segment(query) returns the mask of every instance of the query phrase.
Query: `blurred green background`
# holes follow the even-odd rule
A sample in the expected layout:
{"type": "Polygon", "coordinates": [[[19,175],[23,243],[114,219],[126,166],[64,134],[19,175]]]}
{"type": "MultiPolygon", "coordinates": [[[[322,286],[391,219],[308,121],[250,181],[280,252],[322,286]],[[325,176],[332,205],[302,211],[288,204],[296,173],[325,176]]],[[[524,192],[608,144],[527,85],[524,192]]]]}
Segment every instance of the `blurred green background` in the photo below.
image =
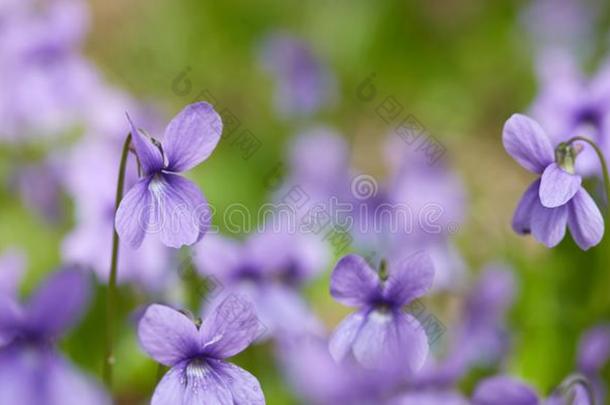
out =
{"type": "MultiPolygon", "coordinates": [[[[392,95],[446,146],[453,166],[465,180],[469,197],[469,218],[457,234],[458,244],[473,273],[490,260],[504,260],[514,265],[519,283],[518,301],[509,316],[516,347],[508,368],[546,393],[573,370],[576,345],[582,331],[610,316],[610,263],[604,258],[607,242],[584,254],[567,238],[558,249],[550,250],[528,238],[519,237],[510,230],[510,219],[517,201],[531,177],[506,155],[500,142],[503,123],[514,112],[525,112],[536,93],[532,46],[518,19],[526,2],[477,0],[409,1],[331,0],[327,1],[231,0],[221,1],[181,0],[133,1],[92,0],[92,27],[85,51],[111,83],[166,112],[169,118],[205,90],[228,108],[263,142],[260,150],[247,161],[235,147],[223,142],[210,160],[190,173],[219,210],[236,201],[254,209],[268,199],[265,179],[276,164],[285,160],[285,143],[306,123],[278,120],[273,110],[273,80],[261,69],[256,49],[266,34],[280,29],[306,40],[337,77],[339,95],[336,104],[308,123],[324,123],[339,130],[352,144],[354,165],[363,171],[383,175],[383,158],[379,148],[391,128],[376,115],[373,106],[356,98],[356,87],[373,72],[380,95],[392,95]],[[173,83],[186,69],[193,88],[185,95],[175,94],[173,83]]],[[[59,245],[70,224],[55,229],[22,207],[20,201],[3,189],[0,199],[0,248],[13,245],[24,247],[29,257],[28,289],[59,263],[59,245]]],[[[139,351],[132,328],[124,328],[120,348],[117,380],[124,403],[146,398],[153,390],[157,373],[156,365],[139,351]]],[[[76,361],[97,374],[100,363],[90,353],[102,350],[103,309],[99,296],[90,315],[63,345],[76,361]]],[[[237,361],[259,378],[269,404],[285,404],[293,401],[286,386],[273,366],[272,350],[264,345],[241,355],[237,361]]],[[[328,297],[328,273],[309,289],[312,305],[329,326],[334,326],[345,312],[328,297]]],[[[124,293],[124,306],[134,307],[138,302],[124,293]]],[[[602,55],[604,50],[602,29],[595,40],[602,55]]]]}

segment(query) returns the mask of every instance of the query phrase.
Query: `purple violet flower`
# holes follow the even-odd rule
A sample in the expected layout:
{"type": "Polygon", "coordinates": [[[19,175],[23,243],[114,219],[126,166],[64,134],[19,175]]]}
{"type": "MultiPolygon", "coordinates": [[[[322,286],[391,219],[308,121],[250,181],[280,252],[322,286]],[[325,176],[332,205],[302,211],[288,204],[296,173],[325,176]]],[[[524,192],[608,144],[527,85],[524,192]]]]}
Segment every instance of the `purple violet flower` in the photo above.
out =
{"type": "Polygon", "coordinates": [[[275,102],[276,108],[280,114],[287,117],[312,115],[322,107],[331,103],[335,95],[335,81],[327,68],[313,53],[307,43],[296,38],[282,34],[272,34],[266,40],[261,53],[262,65],[267,71],[275,76],[277,83],[277,87],[275,95],[275,102]]]}
{"type": "Polygon", "coordinates": [[[503,132],[503,141],[506,151],[525,169],[540,175],[528,188],[521,199],[514,214],[512,227],[519,234],[531,234],[539,241],[549,247],[554,247],[563,239],[567,225],[574,240],[581,249],[586,250],[600,242],[604,232],[604,220],[599,209],[590,195],[581,185],[582,177],[574,172],[574,164],[578,151],[576,147],[560,144],[555,151],[550,140],[540,125],[533,120],[523,115],[515,114],[506,122],[503,132]]]}
{"type": "Polygon", "coordinates": [[[148,354],[161,364],[171,367],[156,388],[151,401],[152,405],[234,404],[255,405],[265,403],[264,395],[256,378],[246,371],[224,360],[241,352],[255,339],[258,328],[258,321],[251,305],[233,294],[221,302],[199,327],[185,315],[178,311],[162,305],[152,305],[147,309],[138,326],[138,334],[141,346],[148,354]]]}
{"type": "Polygon", "coordinates": [[[183,109],[168,125],[162,140],[157,140],[146,135],[136,128],[132,122],[132,141],[144,176],[130,189],[123,199],[117,211],[115,223],[119,236],[134,247],[140,246],[147,232],[158,232],[161,241],[167,246],[176,248],[193,244],[201,239],[209,227],[209,209],[206,199],[196,185],[178,174],[193,168],[208,158],[219,142],[222,129],[221,118],[210,104],[203,102],[198,102],[183,109]]]}
{"type": "Polygon", "coordinates": [[[0,398],[7,403],[29,405],[47,404],[52,405],[103,405],[111,403],[103,391],[91,378],[80,373],[57,352],[54,346],[56,340],[80,318],[88,300],[89,290],[86,275],[75,269],[65,269],[51,275],[30,299],[27,305],[21,306],[13,296],[0,294],[0,398]]]}
{"type": "MultiPolygon", "coordinates": [[[[66,174],[64,178],[65,188],[74,200],[76,226],[64,239],[61,250],[64,261],[78,264],[93,270],[101,282],[106,283],[109,276],[109,259],[112,248],[111,236],[114,224],[114,210],[116,186],[116,173],[118,169],[121,150],[121,146],[117,139],[106,137],[96,138],[89,136],[81,141],[68,157],[66,174]]],[[[139,249],[134,249],[125,241],[120,241],[118,283],[130,282],[147,291],[157,292],[165,288],[172,277],[177,277],[176,273],[170,271],[171,250],[165,246],[156,238],[151,237],[145,239],[139,249]]],[[[136,162],[129,160],[125,181],[128,188],[137,182],[136,162]]]]}
{"type": "Polygon", "coordinates": [[[390,264],[388,274],[384,274],[383,268],[378,275],[361,256],[347,255],[338,262],[331,276],[331,295],[340,303],[360,309],[343,320],[332,335],[329,346],[331,353],[336,360],[340,361],[351,353],[362,366],[377,368],[400,356],[409,371],[415,372],[421,368],[427,356],[429,348],[425,330],[416,318],[404,312],[403,307],[426,293],[432,285],[434,274],[434,269],[430,258],[424,252],[418,252],[408,257],[390,264]]]}
{"type": "Polygon", "coordinates": [[[216,235],[210,235],[203,241],[195,246],[194,261],[199,272],[207,279],[217,280],[224,290],[223,294],[232,294],[236,292],[247,297],[253,304],[264,328],[261,332],[261,339],[269,334],[297,335],[321,332],[321,324],[299,292],[304,284],[316,276],[326,265],[328,253],[319,239],[298,234],[268,231],[253,234],[242,244],[230,239],[216,235]]]}

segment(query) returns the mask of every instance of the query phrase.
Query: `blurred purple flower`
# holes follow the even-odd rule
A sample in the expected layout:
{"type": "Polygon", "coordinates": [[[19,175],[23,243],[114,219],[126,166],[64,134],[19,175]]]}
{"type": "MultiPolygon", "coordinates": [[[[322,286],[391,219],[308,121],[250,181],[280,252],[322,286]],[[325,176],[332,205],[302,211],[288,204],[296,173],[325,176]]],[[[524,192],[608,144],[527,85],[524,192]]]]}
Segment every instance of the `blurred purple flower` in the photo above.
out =
{"type": "Polygon", "coordinates": [[[261,330],[263,336],[283,334],[296,335],[321,332],[321,325],[305,301],[300,295],[301,287],[324,269],[328,258],[328,253],[321,242],[313,237],[268,230],[254,234],[242,245],[232,240],[215,235],[211,235],[195,247],[194,261],[199,272],[205,277],[215,277],[219,284],[218,288],[223,290],[223,294],[231,294],[235,292],[247,296],[255,306],[256,312],[266,330],[261,330]]]}
{"type": "MultiPolygon", "coordinates": [[[[580,71],[572,57],[566,53],[558,51],[549,51],[542,54],[539,62],[540,66],[538,75],[541,86],[539,94],[531,108],[532,115],[547,132],[554,144],[564,141],[575,135],[586,136],[596,142],[607,157],[610,157],[610,61],[606,62],[592,78],[586,78],[580,71]]],[[[584,175],[601,174],[601,168],[597,157],[592,148],[586,148],[579,157],[576,163],[576,170],[584,175]]]]}
{"type": "Polygon", "coordinates": [[[563,49],[579,54],[583,58],[589,56],[594,49],[593,45],[595,36],[595,26],[601,14],[600,2],[596,0],[585,1],[581,0],[533,0],[523,11],[521,19],[530,36],[536,51],[552,48],[563,49]]]}
{"type": "Polygon", "coordinates": [[[303,41],[288,35],[278,33],[270,35],[264,42],[261,54],[262,65],[266,71],[275,76],[276,82],[275,103],[278,113],[285,117],[309,116],[314,114],[321,108],[331,103],[335,96],[335,81],[328,69],[313,53],[309,46],[303,41]]]}
{"type": "Polygon", "coordinates": [[[508,376],[495,376],[486,379],[479,383],[473,394],[472,405],[502,405],[506,404],[517,405],[537,405],[543,403],[547,405],[593,405],[593,403],[582,385],[572,385],[568,387],[563,387],[556,390],[545,400],[540,398],[533,388],[519,380],[508,376]]]}
{"type": "Polygon", "coordinates": [[[231,296],[221,302],[200,327],[185,315],[171,308],[160,305],[150,305],[137,327],[141,347],[156,361],[171,368],[165,375],[156,388],[151,401],[151,405],[197,404],[207,403],[230,404],[265,404],[264,395],[256,378],[246,371],[224,360],[245,350],[256,337],[258,322],[253,309],[247,302],[235,296],[231,296]]]}
{"type": "Polygon", "coordinates": [[[53,405],[68,404],[109,404],[110,402],[103,391],[91,380],[77,371],[57,353],[54,347],[55,341],[80,318],[85,308],[89,295],[89,288],[86,277],[77,269],[65,269],[51,275],[30,299],[28,305],[22,307],[14,298],[7,295],[0,295],[0,381],[0,398],[8,403],[17,403],[27,405],[49,404],[53,405]]]}
{"type": "Polygon", "coordinates": [[[208,158],[218,143],[222,129],[221,118],[209,103],[200,102],[187,106],[168,125],[162,140],[157,140],[143,133],[132,124],[132,144],[134,145],[143,176],[126,194],[117,210],[115,224],[119,236],[135,248],[139,247],[147,233],[158,232],[161,241],[167,246],[177,248],[186,245],[192,245],[203,237],[209,226],[209,209],[206,199],[196,185],[178,174],[193,168],[208,158]]]}
{"type": "Polygon", "coordinates": [[[607,393],[607,387],[605,382],[601,375],[601,371],[607,363],[610,356],[610,325],[599,325],[586,331],[581,338],[578,351],[578,368],[590,381],[596,396],[596,403],[604,404],[607,393]]]}
{"type": "Polygon", "coordinates": [[[60,0],[43,3],[25,1],[3,17],[0,27],[0,84],[3,90],[0,94],[0,115],[3,125],[0,137],[5,139],[22,141],[27,138],[59,134],[72,128],[80,122],[80,115],[93,98],[101,84],[96,69],[80,55],[80,46],[88,25],[88,12],[85,1],[60,0]]]}
{"type": "Polygon", "coordinates": [[[604,220],[595,202],[581,185],[582,177],[574,172],[574,162],[578,153],[576,147],[566,146],[563,150],[561,144],[555,152],[548,136],[539,124],[526,116],[515,114],[506,122],[503,132],[503,142],[506,150],[523,168],[542,176],[531,184],[521,199],[514,214],[512,226],[515,232],[522,234],[532,233],[536,239],[549,247],[554,247],[563,239],[567,226],[578,246],[585,251],[601,241],[604,231],[604,220]]]}
{"type": "Polygon", "coordinates": [[[535,391],[527,385],[518,380],[511,377],[503,376],[498,376],[485,379],[476,387],[472,400],[473,405],[501,405],[505,404],[518,405],[535,405],[539,404],[539,398],[535,391]]]}
{"type": "Polygon", "coordinates": [[[339,361],[347,357],[351,353],[363,366],[375,368],[380,367],[390,359],[400,358],[410,372],[416,372],[421,368],[427,356],[429,348],[425,330],[416,318],[404,312],[403,307],[426,293],[431,287],[434,275],[434,269],[430,258],[424,252],[418,252],[409,257],[390,264],[387,277],[374,271],[362,257],[355,255],[348,255],[341,259],[336,266],[331,276],[331,295],[342,304],[359,308],[358,312],[351,314],[341,322],[331,337],[329,348],[333,357],[339,361]]]}
{"type": "Polygon", "coordinates": [[[281,340],[278,352],[280,363],[287,379],[298,395],[309,404],[322,405],[348,404],[361,405],[370,405],[384,403],[391,392],[401,382],[398,373],[393,372],[398,365],[389,362],[383,370],[368,370],[361,367],[358,363],[347,361],[339,363],[335,362],[328,350],[328,343],[323,338],[307,336],[302,336],[295,339],[281,340]]]}
{"type": "MultiPolygon", "coordinates": [[[[62,256],[65,261],[78,264],[93,269],[102,282],[107,282],[109,275],[109,260],[111,252],[111,239],[114,223],[114,209],[116,186],[116,173],[118,169],[121,150],[121,146],[117,139],[108,138],[94,139],[90,136],[81,141],[68,156],[66,175],[63,179],[67,190],[74,201],[75,206],[76,226],[65,238],[62,245],[62,256]]],[[[169,271],[171,255],[169,250],[158,239],[150,237],[145,239],[139,250],[120,240],[120,247],[118,281],[134,283],[149,291],[159,291],[166,286],[170,277],[175,277],[174,273],[169,271]]],[[[136,163],[129,161],[125,184],[129,187],[137,182],[136,163]]]]}
{"type": "Polygon", "coordinates": [[[62,202],[61,197],[61,181],[63,174],[61,163],[56,156],[50,156],[44,161],[38,164],[23,165],[15,170],[13,181],[17,190],[20,195],[22,200],[27,208],[38,214],[45,220],[52,224],[59,222],[62,218],[63,214],[61,206],[62,202]]]}

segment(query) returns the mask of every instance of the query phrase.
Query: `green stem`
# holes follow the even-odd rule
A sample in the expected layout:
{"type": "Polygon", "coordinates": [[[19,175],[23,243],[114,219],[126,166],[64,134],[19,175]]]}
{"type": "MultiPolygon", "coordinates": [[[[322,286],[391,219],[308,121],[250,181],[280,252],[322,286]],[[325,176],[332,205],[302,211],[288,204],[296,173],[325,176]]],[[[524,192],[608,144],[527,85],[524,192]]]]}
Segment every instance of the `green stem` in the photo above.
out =
{"type": "MultiPolygon", "coordinates": [[[[119,237],[113,223],[113,233],[111,261],[106,303],[106,337],[105,355],[103,367],[103,377],[107,386],[111,391],[112,387],[113,366],[115,362],[113,347],[114,339],[115,311],[116,292],[117,268],[119,253],[119,237]]],[[[123,197],[126,167],[127,159],[131,142],[131,134],[128,134],[124,143],[120,162],[117,185],[115,203],[115,214],[123,197]]]]}
{"type": "Polygon", "coordinates": [[[570,144],[576,141],[581,141],[586,143],[592,147],[596,153],[600,162],[602,169],[603,180],[605,189],[606,197],[606,201],[607,209],[610,210],[610,175],[608,171],[608,166],[604,154],[595,142],[588,138],[580,136],[577,136],[572,138],[565,143],[570,144]]]}

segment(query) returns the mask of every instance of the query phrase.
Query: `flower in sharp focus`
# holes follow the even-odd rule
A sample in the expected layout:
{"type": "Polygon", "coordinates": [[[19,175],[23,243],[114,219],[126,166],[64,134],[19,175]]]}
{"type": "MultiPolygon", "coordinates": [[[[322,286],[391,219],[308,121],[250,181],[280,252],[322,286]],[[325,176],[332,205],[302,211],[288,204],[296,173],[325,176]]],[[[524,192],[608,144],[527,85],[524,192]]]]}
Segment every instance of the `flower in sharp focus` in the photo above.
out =
{"type": "Polygon", "coordinates": [[[506,150],[522,167],[541,176],[528,187],[517,206],[512,223],[513,229],[520,234],[531,234],[539,241],[549,247],[554,247],[563,239],[567,225],[573,238],[579,247],[584,250],[596,245],[601,241],[604,231],[604,220],[595,202],[581,184],[583,178],[574,172],[574,164],[578,151],[577,147],[561,144],[554,150],[549,137],[538,123],[523,115],[515,114],[506,122],[503,132],[503,143],[506,150]]]}
{"type": "Polygon", "coordinates": [[[206,199],[196,185],[178,174],[193,168],[208,158],[220,140],[222,125],[220,117],[209,103],[201,102],[187,106],[168,125],[162,140],[157,140],[146,135],[132,124],[132,141],[142,170],[143,176],[126,194],[117,210],[115,224],[119,236],[134,247],[139,247],[147,233],[155,232],[159,234],[161,242],[170,247],[178,248],[184,245],[191,245],[202,238],[209,226],[209,209],[206,199]]]}
{"type": "Polygon", "coordinates": [[[360,309],[343,320],[332,335],[329,346],[331,353],[336,360],[340,361],[351,353],[359,363],[366,367],[377,368],[399,358],[413,372],[421,368],[427,356],[429,348],[425,330],[416,318],[404,312],[403,308],[415,299],[424,295],[431,287],[434,275],[434,269],[430,258],[424,252],[418,252],[406,258],[391,264],[387,275],[374,271],[361,256],[349,255],[339,261],[331,276],[331,294],[335,299],[348,306],[358,307],[360,309]]]}
{"type": "Polygon", "coordinates": [[[233,294],[220,302],[199,327],[185,315],[171,308],[160,305],[153,305],[148,308],[139,324],[138,331],[140,343],[144,350],[157,361],[171,368],[165,375],[156,388],[151,401],[151,405],[184,405],[215,404],[230,405],[234,404],[255,405],[265,403],[264,395],[256,378],[244,370],[224,360],[241,352],[255,339],[258,328],[258,321],[250,304],[233,294]]]}

